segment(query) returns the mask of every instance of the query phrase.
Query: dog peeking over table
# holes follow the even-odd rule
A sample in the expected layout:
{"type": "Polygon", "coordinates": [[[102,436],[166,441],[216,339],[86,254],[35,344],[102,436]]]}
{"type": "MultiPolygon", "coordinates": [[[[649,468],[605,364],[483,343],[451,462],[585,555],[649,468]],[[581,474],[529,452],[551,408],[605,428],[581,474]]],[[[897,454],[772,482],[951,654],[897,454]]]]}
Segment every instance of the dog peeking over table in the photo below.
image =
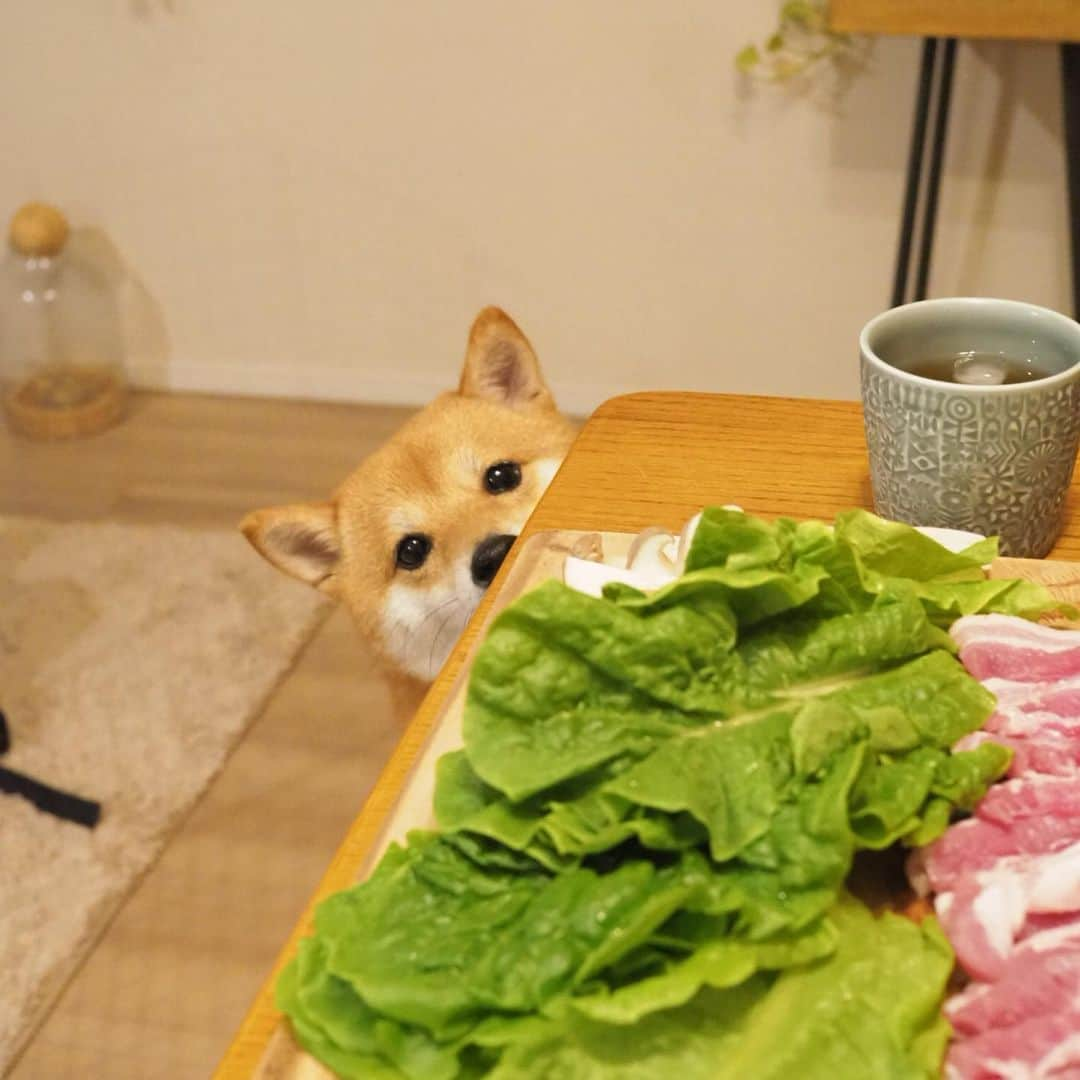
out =
{"type": "Polygon", "coordinates": [[[277,568],[344,602],[364,638],[371,644],[389,680],[398,713],[408,712],[441,668],[525,522],[562,461],[574,436],[571,423],[558,412],[530,343],[510,317],[496,307],[483,309],[472,324],[458,390],[441,395],[404,425],[387,443],[363,461],[328,500],[255,510],[240,525],[250,543],[277,568]]]}

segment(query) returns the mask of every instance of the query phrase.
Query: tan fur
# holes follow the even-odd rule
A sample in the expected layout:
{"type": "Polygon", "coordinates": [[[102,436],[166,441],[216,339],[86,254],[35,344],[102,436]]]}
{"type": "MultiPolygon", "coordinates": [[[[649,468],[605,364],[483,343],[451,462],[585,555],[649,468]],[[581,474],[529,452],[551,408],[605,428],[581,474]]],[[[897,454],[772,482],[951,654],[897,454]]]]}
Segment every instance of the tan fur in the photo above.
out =
{"type": "Polygon", "coordinates": [[[328,501],[256,510],[240,524],[245,536],[274,566],[345,602],[363,636],[379,655],[390,678],[397,711],[410,713],[483,593],[468,580],[467,565],[478,542],[493,534],[518,534],[573,438],[573,428],[557,411],[529,341],[509,317],[497,308],[487,308],[478,315],[471,330],[458,391],[444,394],[407,422],[387,443],[361,463],[328,501]],[[408,572],[396,565],[395,552],[402,535],[421,532],[433,539],[432,551],[421,568],[408,572]],[[508,460],[522,467],[522,483],[517,489],[494,495],[485,490],[483,480],[487,467],[508,460]]]}

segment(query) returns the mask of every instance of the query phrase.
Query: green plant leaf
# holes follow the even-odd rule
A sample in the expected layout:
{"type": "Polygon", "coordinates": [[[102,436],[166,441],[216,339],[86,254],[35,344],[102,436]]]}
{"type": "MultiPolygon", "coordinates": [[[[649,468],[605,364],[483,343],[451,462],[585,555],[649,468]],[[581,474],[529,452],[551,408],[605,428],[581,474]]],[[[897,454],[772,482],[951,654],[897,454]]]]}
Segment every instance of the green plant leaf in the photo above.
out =
{"type": "Polygon", "coordinates": [[[739,51],[736,57],[735,62],[737,69],[744,72],[748,72],[757,66],[761,61],[761,54],[757,47],[753,44],[749,44],[739,51]]]}
{"type": "Polygon", "coordinates": [[[807,30],[816,31],[823,25],[824,17],[821,7],[806,0],[789,0],[781,7],[781,20],[790,22],[807,30]]]}

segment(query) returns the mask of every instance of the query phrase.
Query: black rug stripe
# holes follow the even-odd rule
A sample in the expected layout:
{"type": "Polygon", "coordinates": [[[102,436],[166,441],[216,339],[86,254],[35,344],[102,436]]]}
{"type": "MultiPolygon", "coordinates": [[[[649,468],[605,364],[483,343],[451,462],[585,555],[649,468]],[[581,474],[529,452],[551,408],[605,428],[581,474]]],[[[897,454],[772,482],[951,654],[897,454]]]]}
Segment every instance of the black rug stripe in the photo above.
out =
{"type": "Polygon", "coordinates": [[[92,828],[98,824],[101,813],[100,803],[82,798],[42,783],[16,771],[0,766],[0,792],[19,795],[27,799],[40,810],[77,824],[92,828]]]}
{"type": "MultiPolygon", "coordinates": [[[[72,794],[43,783],[16,771],[0,765],[0,792],[24,797],[40,810],[65,820],[91,828],[98,824],[101,814],[101,804],[72,794]]],[[[12,743],[6,718],[0,710],[0,755],[6,753],[12,743]]]]}

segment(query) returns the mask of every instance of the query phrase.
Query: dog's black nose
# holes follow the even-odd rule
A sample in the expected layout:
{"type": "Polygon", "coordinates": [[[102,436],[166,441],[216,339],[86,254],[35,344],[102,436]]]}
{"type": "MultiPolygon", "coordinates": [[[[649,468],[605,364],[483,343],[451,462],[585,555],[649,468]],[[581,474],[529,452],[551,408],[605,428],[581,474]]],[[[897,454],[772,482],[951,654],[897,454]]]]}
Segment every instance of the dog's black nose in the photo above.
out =
{"type": "Polygon", "coordinates": [[[479,543],[475,549],[471,563],[471,577],[476,585],[485,588],[491,583],[516,538],[514,535],[491,535],[479,543]]]}

